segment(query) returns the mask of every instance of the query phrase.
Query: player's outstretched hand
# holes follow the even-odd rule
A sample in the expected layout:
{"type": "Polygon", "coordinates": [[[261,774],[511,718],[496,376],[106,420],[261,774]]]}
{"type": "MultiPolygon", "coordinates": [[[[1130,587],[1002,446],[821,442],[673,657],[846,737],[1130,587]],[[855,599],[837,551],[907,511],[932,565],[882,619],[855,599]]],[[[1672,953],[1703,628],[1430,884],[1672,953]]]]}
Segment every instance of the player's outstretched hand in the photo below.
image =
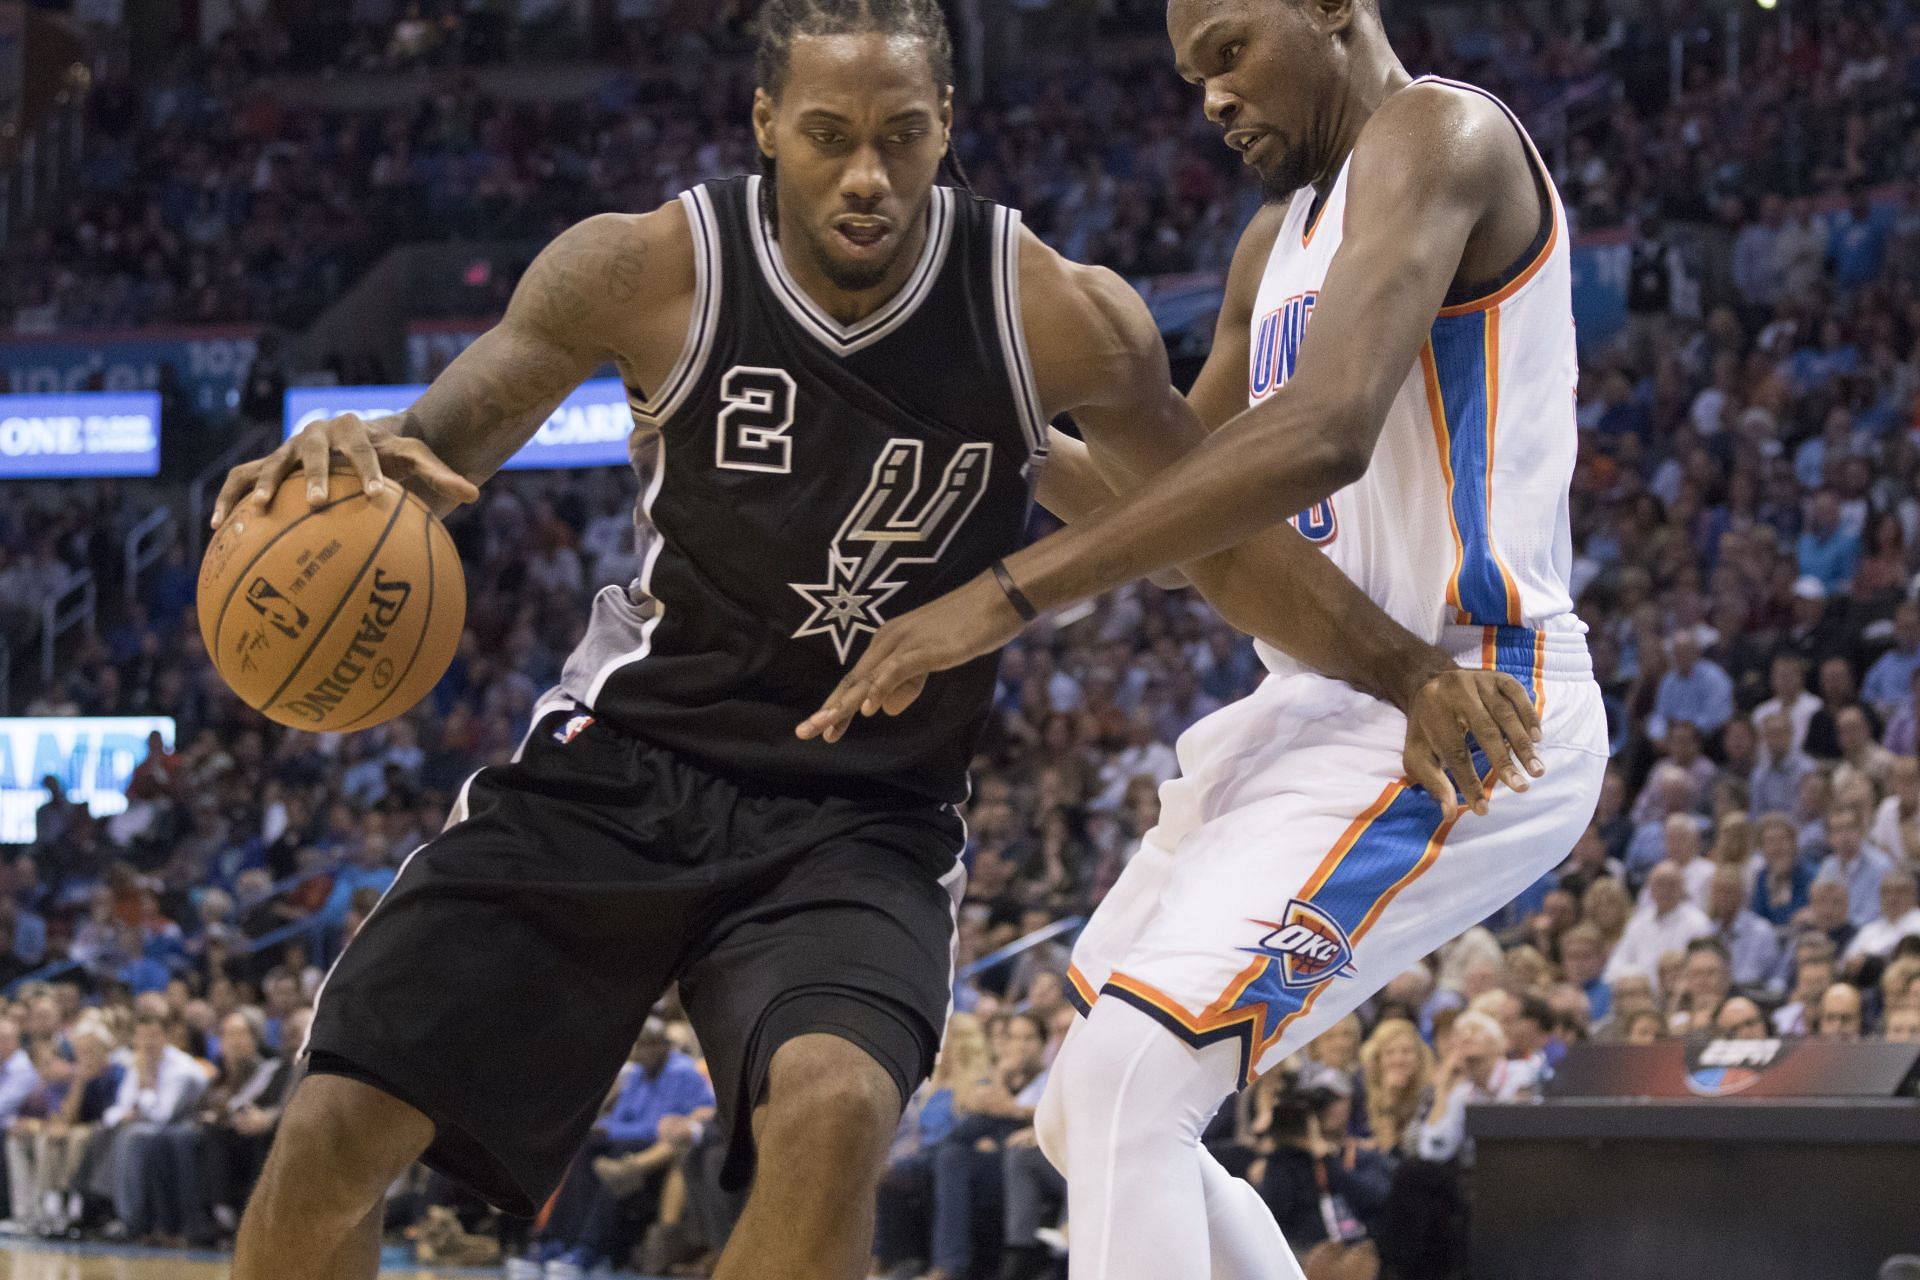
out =
{"type": "Polygon", "coordinates": [[[367,494],[378,494],[388,473],[428,503],[439,497],[461,504],[478,499],[478,487],[443,462],[421,439],[397,435],[377,420],[372,422],[348,414],[311,422],[266,457],[234,467],[227,476],[214,507],[211,523],[216,529],[241,502],[269,503],[281,484],[297,470],[304,475],[309,503],[323,502],[329,491],[329,474],[335,457],[343,457],[354,468],[367,494]]]}
{"type": "Polygon", "coordinates": [[[1454,668],[1432,677],[1415,695],[1409,707],[1403,764],[1409,778],[1435,796],[1449,821],[1460,813],[1461,801],[1476,814],[1486,814],[1494,781],[1502,782],[1518,793],[1528,790],[1528,775],[1539,778],[1545,770],[1534,748],[1542,736],[1537,711],[1522,685],[1510,675],[1494,671],[1454,668]],[[1474,762],[1469,736],[1484,754],[1488,771],[1483,775],[1474,762]]]}
{"type": "Polygon", "coordinates": [[[1018,635],[1024,623],[992,576],[984,574],[960,588],[879,628],[859,661],[816,712],[795,729],[801,739],[820,737],[830,743],[839,741],[856,715],[900,714],[919,697],[929,675],[996,651],[1018,635]]]}

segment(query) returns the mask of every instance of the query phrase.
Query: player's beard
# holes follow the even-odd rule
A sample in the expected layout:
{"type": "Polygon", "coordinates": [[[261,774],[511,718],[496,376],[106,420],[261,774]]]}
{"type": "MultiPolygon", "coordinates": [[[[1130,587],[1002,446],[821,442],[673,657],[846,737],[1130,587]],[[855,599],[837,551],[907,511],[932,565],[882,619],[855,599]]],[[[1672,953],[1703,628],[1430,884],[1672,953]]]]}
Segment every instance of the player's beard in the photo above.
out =
{"type": "Polygon", "coordinates": [[[907,240],[906,236],[896,236],[894,252],[881,262],[849,262],[835,255],[818,233],[808,230],[808,246],[818,267],[834,287],[848,293],[862,293],[876,288],[883,283],[894,266],[907,240]]]}
{"type": "Polygon", "coordinates": [[[1283,151],[1271,170],[1261,174],[1262,199],[1269,204],[1284,203],[1311,180],[1311,162],[1305,147],[1289,146],[1283,151]]]}

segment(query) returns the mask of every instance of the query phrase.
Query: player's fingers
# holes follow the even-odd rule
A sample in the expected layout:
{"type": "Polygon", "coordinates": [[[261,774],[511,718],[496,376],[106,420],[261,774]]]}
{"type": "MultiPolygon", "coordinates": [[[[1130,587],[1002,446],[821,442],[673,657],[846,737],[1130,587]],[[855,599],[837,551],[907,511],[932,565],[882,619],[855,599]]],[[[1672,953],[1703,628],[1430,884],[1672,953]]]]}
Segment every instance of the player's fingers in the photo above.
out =
{"type": "Polygon", "coordinates": [[[1445,767],[1455,786],[1475,813],[1483,813],[1487,810],[1485,789],[1467,744],[1467,728],[1459,725],[1456,732],[1446,735],[1442,741],[1431,743],[1445,767]]]}
{"type": "Polygon", "coordinates": [[[306,485],[306,496],[311,506],[325,501],[329,491],[329,478],[332,450],[331,438],[327,431],[316,424],[308,427],[295,439],[296,451],[306,485]]]}
{"type": "Polygon", "coordinates": [[[1403,756],[1403,766],[1410,780],[1426,790],[1440,805],[1445,819],[1452,820],[1459,808],[1455,790],[1438,758],[1423,745],[1409,745],[1403,756]]]}
{"type": "Polygon", "coordinates": [[[479,490],[474,483],[441,460],[425,442],[413,437],[389,437],[378,446],[391,458],[397,460],[405,467],[407,474],[428,486],[433,492],[459,503],[469,503],[478,500],[479,490]]]}
{"type": "Polygon", "coordinates": [[[245,494],[254,483],[255,476],[262,466],[258,460],[236,466],[230,470],[216,498],[210,521],[211,526],[216,529],[223,524],[227,515],[242,499],[245,494]]]}
{"type": "Polygon", "coordinates": [[[897,651],[882,658],[873,666],[861,699],[861,715],[870,717],[881,714],[888,693],[913,678],[913,668],[901,659],[897,651]]]}
{"type": "Polygon", "coordinates": [[[1535,701],[1517,679],[1503,673],[1496,682],[1505,702],[1512,708],[1526,731],[1526,748],[1522,757],[1536,777],[1545,773],[1545,767],[1533,747],[1544,739],[1538,706],[1535,701]]]}
{"type": "Polygon", "coordinates": [[[867,652],[845,676],[823,702],[818,710],[795,730],[802,739],[824,736],[827,742],[836,742],[864,703],[871,685],[871,665],[877,652],[888,640],[886,633],[876,635],[867,652]]]}
{"type": "Polygon", "coordinates": [[[269,503],[278,489],[297,463],[297,459],[293,450],[284,445],[260,462],[249,497],[263,507],[269,503]]]}
{"type": "Polygon", "coordinates": [[[837,741],[846,724],[857,711],[859,700],[854,673],[849,673],[823,702],[820,708],[797,727],[796,734],[804,740],[824,736],[828,742],[837,741]]]}
{"type": "Polygon", "coordinates": [[[1476,697],[1467,710],[1469,728],[1486,758],[1490,777],[1504,783],[1516,792],[1526,791],[1528,784],[1524,772],[1515,761],[1505,735],[1483,701],[1476,697]]]}
{"type": "Polygon", "coordinates": [[[1524,690],[1510,677],[1502,675],[1496,683],[1497,695],[1483,699],[1498,724],[1510,749],[1530,776],[1540,777],[1545,771],[1534,746],[1537,718],[1530,727],[1521,707],[1531,710],[1531,700],[1516,704],[1508,692],[1507,685],[1511,683],[1524,699],[1524,690]]]}
{"type": "Polygon", "coordinates": [[[339,419],[333,424],[329,431],[330,449],[344,455],[359,477],[364,492],[371,496],[379,493],[383,486],[383,472],[376,450],[366,431],[357,419],[339,419]]]}
{"type": "Polygon", "coordinates": [[[883,710],[890,716],[896,716],[902,713],[917,700],[924,689],[928,679],[927,675],[919,675],[900,684],[883,698],[883,710]]]}

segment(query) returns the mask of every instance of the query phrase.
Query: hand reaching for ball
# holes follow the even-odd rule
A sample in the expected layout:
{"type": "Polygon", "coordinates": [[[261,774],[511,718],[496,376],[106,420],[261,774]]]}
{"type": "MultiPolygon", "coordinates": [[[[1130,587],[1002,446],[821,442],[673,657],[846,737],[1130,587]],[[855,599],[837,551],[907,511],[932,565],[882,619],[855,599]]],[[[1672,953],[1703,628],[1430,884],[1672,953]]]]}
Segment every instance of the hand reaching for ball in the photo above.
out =
{"type": "Polygon", "coordinates": [[[406,487],[438,514],[478,498],[478,487],[439,458],[421,439],[396,434],[379,420],[370,422],[350,414],[311,422],[264,458],[231,469],[214,505],[210,524],[216,529],[245,501],[264,506],[297,469],[304,476],[309,504],[323,503],[329,495],[329,476],[335,456],[346,458],[368,495],[377,495],[389,477],[406,487]]]}

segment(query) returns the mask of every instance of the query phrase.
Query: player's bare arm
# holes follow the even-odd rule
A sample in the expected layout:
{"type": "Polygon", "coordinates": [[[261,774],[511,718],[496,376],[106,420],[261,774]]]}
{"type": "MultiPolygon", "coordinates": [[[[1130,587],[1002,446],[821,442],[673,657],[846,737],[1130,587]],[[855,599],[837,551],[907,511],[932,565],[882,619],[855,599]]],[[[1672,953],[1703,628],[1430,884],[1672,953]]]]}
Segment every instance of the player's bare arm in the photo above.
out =
{"type": "Polygon", "coordinates": [[[568,229],[542,251],[524,273],[501,321],[452,361],[415,405],[395,419],[366,421],[352,414],[312,423],[264,458],[230,471],[212,513],[216,528],[242,500],[265,502],[295,470],[305,475],[310,501],[325,498],[327,472],[336,457],[345,459],[374,493],[388,476],[408,487],[438,514],[475,499],[480,485],[521,448],[566,396],[602,364],[613,360],[631,386],[650,386],[666,375],[684,340],[695,291],[693,243],[684,210],[677,201],[646,215],[599,214],[568,229]]]}
{"type": "MultiPolygon", "coordinates": [[[[1064,520],[1083,520],[1180,460],[1243,403],[1248,334],[1260,267],[1273,241],[1271,225],[1251,229],[1231,271],[1213,351],[1189,401],[1173,390],[1164,345],[1143,299],[1115,273],[1069,262],[1030,236],[1022,252],[1022,306],[1036,378],[1049,413],[1070,412],[1084,429],[1085,443],[1056,432],[1039,496],[1064,520]]],[[[1532,703],[1516,679],[1496,672],[1461,670],[1450,656],[1404,629],[1285,521],[1228,550],[1182,566],[1184,573],[1227,621],[1308,666],[1392,703],[1409,714],[1406,762],[1410,776],[1437,796],[1452,796],[1442,771],[1452,775],[1469,804],[1481,804],[1486,793],[1465,735],[1508,746],[1496,754],[1500,779],[1520,791],[1541,768],[1533,748],[1540,727],[1532,703]]]]}
{"type": "MultiPolygon", "coordinates": [[[[1388,408],[1455,278],[1478,275],[1481,262],[1510,261],[1524,249],[1532,224],[1513,216],[1512,195],[1533,191],[1523,152],[1497,109],[1440,88],[1416,86],[1392,97],[1363,130],[1352,162],[1344,243],[1334,260],[1294,378],[1278,394],[1234,417],[1148,487],[1008,559],[1005,567],[1036,609],[1052,609],[1174,564],[1184,564],[1232,546],[1326,497],[1364,474],[1388,408]]],[[[856,705],[895,702],[888,694],[919,673],[944,668],[998,647],[1014,634],[1018,620],[1010,610],[984,608],[999,584],[990,575],[882,630],[843,688],[861,691],[856,705]]]]}

